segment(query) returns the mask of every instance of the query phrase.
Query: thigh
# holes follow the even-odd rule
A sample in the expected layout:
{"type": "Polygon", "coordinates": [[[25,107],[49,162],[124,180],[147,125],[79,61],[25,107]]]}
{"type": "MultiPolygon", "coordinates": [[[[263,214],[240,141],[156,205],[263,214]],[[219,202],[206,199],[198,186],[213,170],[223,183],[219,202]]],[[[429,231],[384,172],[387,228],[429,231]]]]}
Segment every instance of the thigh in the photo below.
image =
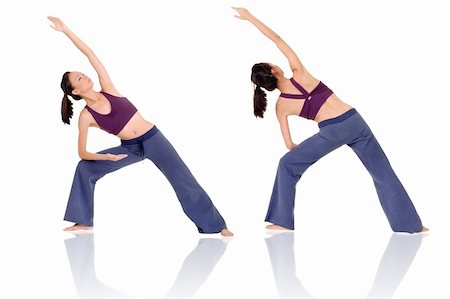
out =
{"type": "Polygon", "coordinates": [[[106,160],[82,160],[79,165],[83,165],[84,168],[92,172],[94,172],[100,177],[106,174],[117,170],[124,167],[142,160],[142,158],[136,154],[133,150],[127,147],[122,146],[118,146],[100,151],[98,154],[127,154],[128,156],[121,160],[116,161],[106,160]]]}
{"type": "Polygon", "coordinates": [[[149,159],[159,167],[161,166],[165,167],[170,166],[174,167],[177,166],[184,166],[184,163],[179,156],[177,152],[170,142],[164,136],[160,130],[158,133],[148,140],[144,142],[144,153],[145,157],[149,159]]]}
{"type": "Polygon", "coordinates": [[[308,138],[291,150],[286,154],[282,158],[283,162],[287,162],[291,164],[312,164],[330,152],[343,145],[344,143],[339,140],[333,139],[335,138],[330,138],[323,134],[322,129],[320,132],[308,138]]]}

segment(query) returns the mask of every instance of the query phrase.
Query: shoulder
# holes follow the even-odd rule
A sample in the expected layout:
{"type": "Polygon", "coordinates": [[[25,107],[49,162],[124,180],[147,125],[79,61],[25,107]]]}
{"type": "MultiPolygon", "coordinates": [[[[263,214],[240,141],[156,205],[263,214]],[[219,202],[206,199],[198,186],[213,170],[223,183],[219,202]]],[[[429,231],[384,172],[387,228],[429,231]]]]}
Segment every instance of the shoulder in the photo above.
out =
{"type": "Polygon", "coordinates": [[[87,127],[94,123],[95,123],[95,121],[92,115],[87,109],[88,108],[83,108],[79,116],[79,126],[87,126],[87,127]]]}
{"type": "Polygon", "coordinates": [[[288,110],[288,106],[285,98],[281,97],[279,97],[277,101],[275,106],[276,114],[279,116],[285,115],[286,114],[288,110]]]}
{"type": "Polygon", "coordinates": [[[297,70],[293,72],[292,78],[301,85],[311,85],[318,81],[320,81],[319,80],[313,77],[308,71],[304,70],[297,70]]]}
{"type": "Polygon", "coordinates": [[[106,96],[110,96],[118,98],[123,98],[124,96],[119,93],[116,89],[112,90],[107,90],[103,89],[99,92],[106,96]]]}
{"type": "Polygon", "coordinates": [[[280,97],[279,98],[276,104],[276,114],[278,118],[282,118],[287,117],[291,115],[299,115],[300,112],[303,107],[304,102],[303,100],[291,99],[280,97]]]}
{"type": "Polygon", "coordinates": [[[79,119],[82,120],[89,119],[87,118],[92,118],[92,115],[91,114],[86,107],[82,109],[80,113],[79,119]]]}

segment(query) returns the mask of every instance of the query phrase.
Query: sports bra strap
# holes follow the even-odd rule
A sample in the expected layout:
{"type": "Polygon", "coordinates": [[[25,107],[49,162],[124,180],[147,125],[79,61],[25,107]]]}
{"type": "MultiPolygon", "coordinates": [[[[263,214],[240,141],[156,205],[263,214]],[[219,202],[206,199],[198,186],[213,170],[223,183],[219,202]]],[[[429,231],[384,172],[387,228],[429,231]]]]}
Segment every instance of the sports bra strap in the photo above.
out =
{"type": "Polygon", "coordinates": [[[280,96],[285,98],[296,99],[306,99],[306,96],[303,94],[291,94],[281,93],[280,96]]]}
{"type": "Polygon", "coordinates": [[[302,94],[293,94],[281,93],[280,96],[285,98],[296,99],[302,99],[311,100],[311,95],[293,78],[291,78],[290,81],[302,94]]]}
{"type": "Polygon", "coordinates": [[[301,92],[302,92],[303,95],[308,96],[309,96],[309,93],[292,77],[290,80],[293,85],[301,92]]]}

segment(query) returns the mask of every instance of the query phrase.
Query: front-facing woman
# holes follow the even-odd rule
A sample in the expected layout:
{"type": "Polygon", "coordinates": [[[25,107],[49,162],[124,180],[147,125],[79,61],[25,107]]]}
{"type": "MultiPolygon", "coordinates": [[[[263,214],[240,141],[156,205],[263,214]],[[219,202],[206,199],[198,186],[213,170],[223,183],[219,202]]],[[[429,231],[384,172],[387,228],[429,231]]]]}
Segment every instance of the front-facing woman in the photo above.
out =
{"type": "Polygon", "coordinates": [[[424,227],[407,193],[391,167],[389,162],[371,130],[356,110],[338,98],[336,94],[323,83],[311,75],[305,68],[294,51],[288,46],[284,40],[244,8],[234,8],[238,13],[237,18],[249,21],[267,37],[274,42],[287,59],[293,74],[292,78],[286,78],[283,71],[277,65],[266,63],[259,63],[252,66],[251,79],[255,85],[254,98],[254,113],[256,117],[263,117],[267,105],[266,94],[262,88],[268,91],[278,89],[281,93],[276,105],[276,113],[284,141],[289,151],[280,160],[268,210],[265,221],[273,223],[266,228],[277,230],[294,230],[294,206],[296,185],[302,175],[308,168],[322,157],[341,146],[345,144],[351,147],[358,156],[372,177],[383,209],[393,231],[414,233],[429,230],[424,227]],[[298,145],[292,142],[287,116],[296,115],[318,122],[319,132],[298,145]]]}
{"type": "Polygon", "coordinates": [[[79,130],[78,145],[78,152],[81,159],[77,167],[64,219],[76,224],[65,229],[66,231],[83,230],[91,230],[93,226],[94,207],[93,202],[95,184],[100,178],[109,173],[147,158],[151,160],[161,171],[166,177],[175,191],[185,213],[196,225],[200,233],[220,233],[224,236],[233,236],[227,228],[224,220],[206,193],[198,183],[170,143],[156,126],[143,118],[134,105],[117,91],[103,65],[91,49],[66,26],[60,19],[53,17],[47,17],[53,23],[52,28],[65,34],[87,58],[97,73],[101,87],[101,92],[93,91],[93,83],[90,78],[79,72],[67,72],[63,75],[61,86],[64,93],[61,110],[63,123],[69,124],[73,114],[72,105],[69,96],[76,100],[84,100],[86,104],[85,108],[80,113],[78,125],[79,130]],[[121,145],[96,153],[90,153],[85,149],[89,127],[96,127],[116,136],[121,140],[121,145]]]}

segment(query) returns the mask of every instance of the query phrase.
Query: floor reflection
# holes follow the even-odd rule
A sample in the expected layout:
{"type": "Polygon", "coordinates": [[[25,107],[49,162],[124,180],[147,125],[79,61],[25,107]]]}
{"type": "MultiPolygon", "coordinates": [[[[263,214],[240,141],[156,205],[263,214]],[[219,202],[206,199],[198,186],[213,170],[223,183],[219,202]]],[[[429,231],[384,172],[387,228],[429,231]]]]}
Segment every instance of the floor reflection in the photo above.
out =
{"type": "Polygon", "coordinates": [[[72,238],[64,240],[65,245],[69,261],[75,287],[79,298],[127,298],[127,296],[117,290],[106,285],[96,278],[95,264],[94,233],[74,234],[76,238],[72,238]]]}
{"type": "MultiPolygon", "coordinates": [[[[116,289],[107,286],[96,278],[95,263],[94,233],[89,233],[75,234],[74,238],[64,240],[75,287],[79,298],[130,298],[116,289]]],[[[226,250],[229,239],[201,238],[196,246],[185,259],[173,284],[167,294],[166,298],[192,298],[198,290],[207,279],[226,250]]]]}
{"type": "MultiPolygon", "coordinates": [[[[393,233],[382,256],[371,288],[365,298],[391,298],[402,281],[411,265],[421,245],[424,234],[399,234],[393,233]]],[[[166,298],[193,298],[198,290],[206,281],[225,252],[229,239],[202,238],[191,252],[186,257],[176,277],[172,286],[167,293],[166,298]]],[[[93,232],[83,234],[75,234],[75,238],[65,239],[65,244],[74,283],[79,298],[128,298],[128,296],[98,280],[95,269],[95,259],[94,236],[93,232]]],[[[265,240],[279,297],[284,298],[314,298],[303,285],[297,273],[294,246],[294,239],[295,235],[292,231],[267,237],[265,240]]]]}
{"type": "Polygon", "coordinates": [[[404,234],[399,234],[393,233],[382,257],[380,261],[373,285],[366,298],[391,298],[403,279],[412,263],[418,250],[419,249],[423,238],[427,234],[416,234],[412,235],[404,234]]]}
{"type": "Polygon", "coordinates": [[[265,239],[266,244],[269,254],[276,285],[278,292],[280,298],[314,298],[304,287],[297,276],[294,249],[294,232],[284,232],[265,239]]]}
{"type": "MultiPolygon", "coordinates": [[[[383,255],[380,261],[373,285],[366,298],[391,298],[403,279],[412,263],[419,248],[423,238],[427,234],[401,234],[393,233],[390,239],[383,255]]],[[[279,296],[281,298],[314,298],[305,288],[298,277],[296,272],[296,268],[294,248],[294,232],[286,232],[269,237],[265,239],[279,296]]]]}
{"type": "Polygon", "coordinates": [[[197,245],[191,253],[186,257],[173,285],[169,291],[166,298],[192,298],[200,287],[207,279],[222,256],[226,249],[229,239],[203,238],[199,240],[197,245]]]}

